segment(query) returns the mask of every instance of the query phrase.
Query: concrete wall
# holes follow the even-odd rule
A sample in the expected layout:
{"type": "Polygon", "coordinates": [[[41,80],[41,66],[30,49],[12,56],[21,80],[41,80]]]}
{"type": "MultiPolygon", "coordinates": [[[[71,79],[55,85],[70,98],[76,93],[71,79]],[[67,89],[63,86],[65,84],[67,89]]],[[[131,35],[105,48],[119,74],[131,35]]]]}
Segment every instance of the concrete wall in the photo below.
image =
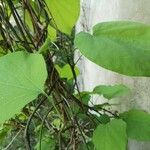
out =
{"type": "MultiPolygon", "coordinates": [[[[150,78],[133,78],[121,75],[118,74],[107,70],[96,65],[89,61],[85,58],[84,59],[83,56],[79,62],[80,69],[81,67],[80,87],[83,90],[92,90],[96,85],[103,84],[118,84],[122,83],[126,85],[131,88],[132,91],[131,94],[126,97],[122,98],[121,102],[119,103],[118,108],[119,111],[123,111],[127,110],[131,108],[139,108],[150,112],[150,78]]],[[[78,23],[77,28],[77,32],[82,31],[90,31],[93,25],[97,24],[97,23],[105,21],[118,20],[129,20],[138,21],[146,23],[150,23],[150,0],[82,0],[81,5],[81,16],[78,23]]],[[[138,142],[131,140],[129,142],[129,150],[150,150],[150,144],[145,142],[138,142]]],[[[99,100],[94,99],[94,101],[98,103],[102,101],[103,99],[104,98],[97,99],[99,100]]]]}

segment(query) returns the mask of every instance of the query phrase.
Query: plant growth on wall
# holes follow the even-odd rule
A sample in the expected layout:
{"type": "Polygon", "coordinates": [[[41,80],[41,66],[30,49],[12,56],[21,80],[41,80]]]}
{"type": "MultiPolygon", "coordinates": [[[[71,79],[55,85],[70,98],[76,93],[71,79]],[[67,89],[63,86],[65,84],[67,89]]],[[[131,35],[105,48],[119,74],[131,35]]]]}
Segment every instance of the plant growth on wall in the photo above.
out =
{"type": "Polygon", "coordinates": [[[75,26],[80,13],[80,0],[0,0],[0,149],[21,150],[87,150],[126,150],[129,138],[141,141],[150,141],[150,114],[142,110],[134,109],[121,113],[113,109],[111,101],[124,95],[129,93],[130,89],[124,85],[100,85],[96,87],[91,91],[80,91],[77,78],[80,73],[77,63],[80,58],[75,62],[74,55],[77,48],[87,59],[104,68],[124,75],[136,77],[150,77],[150,25],[135,22],[125,21],[116,21],[100,23],[93,27],[92,34],[84,32],[75,35],[75,26]],[[99,104],[92,103],[91,99],[94,95],[101,96],[107,99],[105,103],[99,104]]]}

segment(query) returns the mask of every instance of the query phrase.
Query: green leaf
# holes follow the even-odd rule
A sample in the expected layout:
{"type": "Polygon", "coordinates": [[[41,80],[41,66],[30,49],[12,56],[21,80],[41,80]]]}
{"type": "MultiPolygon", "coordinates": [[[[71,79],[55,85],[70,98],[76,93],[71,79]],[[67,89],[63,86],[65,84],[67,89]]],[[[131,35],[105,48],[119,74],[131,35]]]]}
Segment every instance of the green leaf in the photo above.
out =
{"type": "Polygon", "coordinates": [[[34,31],[32,21],[30,15],[28,11],[25,11],[24,16],[25,14],[24,19],[24,21],[27,27],[33,32],[34,31]]]}
{"type": "Polygon", "coordinates": [[[93,137],[93,142],[96,148],[96,150],[126,150],[127,139],[126,132],[126,123],[124,121],[115,119],[113,120],[109,123],[105,125],[99,125],[94,132],[93,137]]]}
{"type": "Polygon", "coordinates": [[[76,35],[75,42],[76,45],[84,56],[95,63],[105,68],[118,73],[130,76],[150,76],[150,41],[149,43],[150,35],[150,25],[148,25],[140,23],[124,21],[114,21],[112,22],[100,23],[93,28],[93,33],[92,35],[88,33],[82,32],[76,35]]]}
{"type": "Polygon", "coordinates": [[[56,41],[57,37],[57,33],[56,29],[55,29],[49,25],[48,28],[48,36],[51,40],[52,41],[56,41]]]}
{"type": "Polygon", "coordinates": [[[35,150],[51,150],[55,150],[55,144],[56,146],[55,140],[48,136],[46,136],[42,138],[41,145],[41,149],[40,148],[40,144],[39,141],[35,147],[35,150]]]}
{"type": "Polygon", "coordinates": [[[5,125],[1,125],[0,128],[0,145],[4,142],[2,141],[6,141],[6,139],[11,130],[11,127],[6,125],[4,126],[5,125]]]}
{"type": "Polygon", "coordinates": [[[141,141],[149,141],[150,139],[150,114],[147,113],[143,111],[139,110],[131,110],[129,111],[124,113],[120,115],[123,120],[127,123],[127,134],[129,138],[135,139],[141,141]]]}
{"type": "Polygon", "coordinates": [[[2,49],[4,48],[0,47],[0,57],[6,54],[6,52],[2,49]]]}
{"type": "MultiPolygon", "coordinates": [[[[27,12],[29,11],[25,9],[23,15],[23,19],[24,23],[28,28],[31,32],[34,32],[34,29],[32,19],[29,12],[27,12]]],[[[29,0],[30,5],[33,7],[35,2],[31,0],[29,0]]]]}
{"type": "Polygon", "coordinates": [[[113,85],[115,86],[107,85],[109,86],[105,85],[102,85],[95,87],[93,91],[94,95],[95,94],[103,95],[105,98],[110,99],[121,96],[129,92],[129,88],[128,88],[124,85],[113,85]]]}
{"type": "MultiPolygon", "coordinates": [[[[67,78],[69,80],[73,78],[72,69],[71,71],[70,65],[66,64],[68,65],[66,65],[62,68],[61,68],[57,65],[55,66],[61,78],[67,78]]],[[[79,70],[76,66],[74,69],[75,71],[77,77],[79,74],[79,70]]]]}
{"type": "Polygon", "coordinates": [[[91,98],[91,94],[90,96],[91,93],[86,91],[81,91],[83,92],[79,92],[81,93],[76,95],[77,99],[81,99],[84,104],[88,105],[89,102],[91,98]]]}
{"type": "Polygon", "coordinates": [[[110,122],[110,117],[106,114],[104,114],[100,116],[99,115],[98,119],[102,124],[106,124],[106,123],[110,122]]]}
{"type": "Polygon", "coordinates": [[[50,49],[51,43],[51,41],[49,37],[45,40],[45,41],[43,45],[40,47],[39,52],[39,53],[43,54],[41,53],[45,53],[50,49]]]}
{"type": "Polygon", "coordinates": [[[42,55],[38,54],[30,54],[20,51],[18,52],[12,53],[4,56],[0,58],[0,113],[3,115],[0,115],[0,123],[2,123],[7,120],[14,116],[15,114],[19,113],[22,108],[27,104],[36,98],[39,94],[43,92],[45,80],[46,80],[47,76],[46,66],[43,58],[42,55]]]}
{"type": "Polygon", "coordinates": [[[63,124],[61,120],[62,119],[57,118],[53,120],[51,124],[52,124],[53,128],[57,129],[58,131],[62,129],[63,128],[63,124]]]}
{"type": "Polygon", "coordinates": [[[79,144],[79,148],[77,149],[82,150],[87,150],[87,146],[88,146],[89,150],[94,150],[94,146],[92,142],[88,142],[88,144],[87,142],[85,146],[85,144],[79,144]]]}
{"type": "Polygon", "coordinates": [[[45,0],[46,3],[50,11],[50,15],[52,16],[53,22],[52,20],[53,25],[57,30],[57,28],[62,32],[63,32],[67,34],[70,34],[79,16],[80,2],[80,0],[45,0]]]}

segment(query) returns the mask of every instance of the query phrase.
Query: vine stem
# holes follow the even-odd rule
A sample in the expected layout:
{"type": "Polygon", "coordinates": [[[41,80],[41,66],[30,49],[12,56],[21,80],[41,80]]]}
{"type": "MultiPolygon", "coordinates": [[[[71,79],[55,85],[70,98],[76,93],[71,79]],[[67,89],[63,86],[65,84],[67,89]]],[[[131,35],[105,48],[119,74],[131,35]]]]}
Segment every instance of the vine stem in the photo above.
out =
{"type": "MultiPolygon", "coordinates": [[[[28,131],[29,131],[29,127],[34,116],[37,111],[40,107],[45,101],[45,100],[50,98],[49,97],[43,90],[42,93],[45,97],[42,101],[41,99],[41,101],[36,107],[32,114],[30,116],[27,122],[27,124],[24,132],[25,142],[25,143],[27,150],[31,150],[30,137],[28,131]]],[[[55,82],[51,88],[49,94],[51,94],[55,86],[56,82],[55,82]]]]}
{"type": "Polygon", "coordinates": [[[49,100],[57,113],[58,114],[60,119],[61,119],[61,115],[56,106],[53,99],[51,100],[49,96],[48,97],[47,93],[43,92],[45,93],[43,93],[45,97],[49,100]]]}
{"type": "Polygon", "coordinates": [[[31,123],[32,119],[34,116],[36,112],[45,101],[47,98],[46,98],[42,100],[41,101],[37,106],[33,112],[30,116],[27,122],[27,124],[24,132],[25,142],[25,143],[27,150],[31,150],[30,137],[28,131],[29,131],[29,127],[31,123]]]}
{"type": "Polygon", "coordinates": [[[3,150],[8,150],[9,148],[13,143],[20,133],[21,133],[22,129],[20,130],[19,131],[14,137],[11,141],[3,150]]]}
{"type": "MultiPolygon", "coordinates": [[[[53,105],[48,112],[47,112],[42,121],[40,133],[40,143],[39,141],[40,144],[39,149],[41,150],[42,142],[41,144],[42,140],[42,135],[44,123],[49,114],[54,108],[53,105]]],[[[58,105],[64,101],[61,101],[56,104],[57,105],[58,105]]]]}

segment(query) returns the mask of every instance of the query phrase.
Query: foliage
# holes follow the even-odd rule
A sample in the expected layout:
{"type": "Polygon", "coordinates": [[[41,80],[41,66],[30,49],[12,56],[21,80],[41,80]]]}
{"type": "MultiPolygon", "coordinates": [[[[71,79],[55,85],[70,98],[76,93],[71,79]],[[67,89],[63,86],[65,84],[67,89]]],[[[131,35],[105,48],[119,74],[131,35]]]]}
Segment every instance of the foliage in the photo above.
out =
{"type": "Polygon", "coordinates": [[[96,87],[95,87],[93,91],[94,95],[95,94],[103,95],[106,99],[110,99],[121,96],[128,93],[129,92],[129,88],[125,87],[127,86],[121,85],[117,85],[111,86],[101,85],[96,87]]]}
{"type": "MultiPolygon", "coordinates": [[[[71,69],[69,65],[68,64],[64,66],[62,67],[64,68],[61,68],[57,65],[55,66],[61,78],[67,78],[69,80],[73,78],[73,74],[71,69]]],[[[79,75],[79,71],[77,67],[75,67],[74,70],[75,70],[75,74],[78,75],[79,75]]]]}
{"type": "Polygon", "coordinates": [[[150,26],[143,24],[134,22],[120,21],[100,23],[93,28],[93,34],[82,32],[75,36],[75,32],[74,27],[79,16],[80,4],[80,0],[33,0],[13,0],[1,0],[0,3],[0,67],[0,113],[2,114],[0,117],[0,149],[25,149],[29,150],[36,149],[36,150],[57,149],[81,150],[85,149],[90,150],[125,150],[128,138],[131,138],[142,141],[150,141],[150,115],[144,111],[132,109],[127,112],[121,113],[112,109],[111,99],[122,96],[130,91],[125,85],[100,85],[94,88],[93,91],[80,91],[77,78],[80,72],[74,60],[76,46],[86,58],[105,68],[125,75],[134,76],[150,76],[150,44],[149,40],[150,36],[150,26]],[[100,104],[93,104],[90,99],[95,94],[106,98],[108,102],[100,104]]]}
{"type": "Polygon", "coordinates": [[[1,103],[0,108],[1,112],[5,115],[0,115],[0,123],[2,123],[12,117],[16,114],[20,112],[20,111],[26,104],[35,99],[41,93],[43,93],[44,85],[47,75],[46,68],[42,55],[36,54],[29,54],[25,52],[19,51],[21,52],[15,52],[2,57],[1,56],[0,63],[0,73],[1,71],[0,78],[0,96],[1,94],[0,103],[1,103]],[[41,71],[39,74],[39,67],[41,71]]]}
{"type": "Polygon", "coordinates": [[[93,138],[93,142],[95,145],[96,149],[101,150],[101,149],[104,150],[111,150],[109,149],[116,150],[125,150],[126,145],[127,141],[126,128],[126,123],[124,121],[117,119],[119,120],[113,120],[109,123],[105,125],[99,125],[94,132],[93,138]]]}
{"type": "Polygon", "coordinates": [[[150,139],[150,127],[149,129],[150,121],[150,115],[147,113],[140,110],[132,109],[134,110],[131,110],[120,115],[123,120],[127,123],[127,133],[129,138],[135,139],[139,141],[149,141],[150,139]]]}
{"type": "Polygon", "coordinates": [[[82,32],[77,35],[75,41],[76,45],[80,50],[82,54],[95,63],[105,68],[125,75],[134,76],[145,76],[149,77],[150,75],[150,71],[149,67],[150,63],[150,43],[148,39],[150,38],[150,26],[145,24],[133,22],[123,21],[119,21],[114,22],[111,22],[101,23],[95,26],[94,26],[92,35],[88,33],[82,32]]]}
{"type": "Polygon", "coordinates": [[[64,0],[60,1],[58,0],[54,0],[48,1],[50,0],[45,0],[46,3],[48,7],[49,11],[50,14],[52,18],[52,22],[51,23],[54,28],[58,29],[62,32],[67,33],[65,34],[70,34],[72,30],[72,28],[75,24],[79,16],[80,1],[78,0],[64,0]]]}

